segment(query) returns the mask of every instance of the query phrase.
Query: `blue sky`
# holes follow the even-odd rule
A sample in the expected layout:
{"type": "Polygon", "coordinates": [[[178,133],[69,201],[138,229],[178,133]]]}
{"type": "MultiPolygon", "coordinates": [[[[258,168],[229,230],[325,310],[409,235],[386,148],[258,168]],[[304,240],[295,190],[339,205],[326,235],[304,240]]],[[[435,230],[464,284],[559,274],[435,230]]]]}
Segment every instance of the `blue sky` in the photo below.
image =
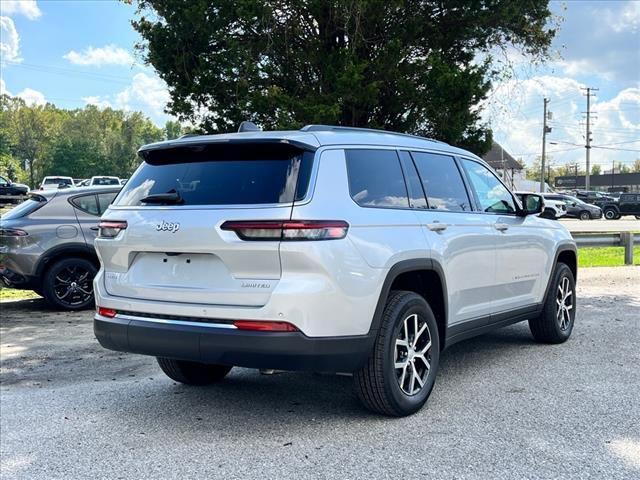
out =
{"type": "MultiPolygon", "coordinates": [[[[543,65],[535,66],[511,49],[497,55],[512,66],[514,77],[497,83],[484,109],[484,119],[492,125],[495,137],[508,151],[530,163],[540,151],[542,123],[542,99],[548,96],[553,114],[551,140],[558,144],[548,146],[553,163],[584,162],[584,149],[570,144],[584,144],[584,129],[581,112],[586,109],[586,101],[579,88],[587,86],[599,88],[592,106],[597,115],[593,128],[593,143],[607,148],[592,150],[592,161],[609,169],[612,161],[630,163],[640,157],[640,21],[640,1],[551,1],[551,7],[555,15],[563,17],[553,48],[553,59],[543,65]]],[[[20,96],[33,103],[52,102],[61,107],[80,107],[88,103],[132,110],[141,110],[161,126],[169,117],[163,111],[169,96],[166,86],[155,74],[152,68],[142,66],[133,47],[139,37],[129,24],[135,13],[135,6],[109,0],[93,1],[20,1],[0,0],[2,45],[1,91],[20,96]]]]}

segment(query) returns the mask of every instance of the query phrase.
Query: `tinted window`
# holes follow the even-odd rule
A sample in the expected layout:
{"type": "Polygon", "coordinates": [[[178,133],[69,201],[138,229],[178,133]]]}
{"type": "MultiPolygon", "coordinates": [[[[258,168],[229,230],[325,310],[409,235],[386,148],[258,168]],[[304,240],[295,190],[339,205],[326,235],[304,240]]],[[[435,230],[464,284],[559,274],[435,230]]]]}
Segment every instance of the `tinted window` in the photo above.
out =
{"type": "Polygon", "coordinates": [[[289,203],[306,195],[314,153],[304,151],[287,144],[214,144],[156,150],[144,156],[146,160],[126,184],[113,204],[131,206],[154,205],[140,201],[150,195],[179,193],[182,205],[224,205],[289,203]]]}
{"type": "Polygon", "coordinates": [[[453,157],[421,152],[412,152],[413,157],[427,197],[428,207],[432,209],[455,211],[471,211],[469,198],[459,170],[456,165],[453,157]]]}
{"type": "Polygon", "coordinates": [[[399,154],[403,171],[407,185],[411,207],[418,208],[428,208],[421,182],[414,164],[409,152],[405,151],[400,151],[399,154]]]}
{"type": "Polygon", "coordinates": [[[118,193],[116,192],[111,192],[105,193],[98,194],[99,214],[102,215],[113,201],[118,193]]]}
{"type": "Polygon", "coordinates": [[[103,186],[120,185],[120,181],[116,178],[100,177],[101,178],[96,178],[92,180],[92,185],[103,186]]]}
{"type": "Polygon", "coordinates": [[[469,160],[463,159],[462,162],[469,176],[469,179],[476,193],[481,208],[484,212],[497,213],[515,213],[516,210],[514,201],[509,191],[488,168],[477,162],[469,160]]]}
{"type": "Polygon", "coordinates": [[[625,194],[620,196],[620,201],[623,202],[634,202],[636,199],[635,195],[634,195],[625,194]]]}
{"type": "Polygon", "coordinates": [[[405,184],[397,153],[392,150],[353,150],[349,149],[345,151],[348,172],[350,195],[360,206],[383,207],[408,207],[409,203],[405,184]]]}
{"type": "Polygon", "coordinates": [[[89,214],[98,216],[100,213],[97,201],[95,194],[91,194],[72,198],[71,202],[75,207],[89,214]]]}
{"type": "Polygon", "coordinates": [[[68,178],[64,178],[53,177],[45,179],[44,184],[47,185],[61,185],[59,184],[68,185],[72,185],[72,180],[68,178]]]}

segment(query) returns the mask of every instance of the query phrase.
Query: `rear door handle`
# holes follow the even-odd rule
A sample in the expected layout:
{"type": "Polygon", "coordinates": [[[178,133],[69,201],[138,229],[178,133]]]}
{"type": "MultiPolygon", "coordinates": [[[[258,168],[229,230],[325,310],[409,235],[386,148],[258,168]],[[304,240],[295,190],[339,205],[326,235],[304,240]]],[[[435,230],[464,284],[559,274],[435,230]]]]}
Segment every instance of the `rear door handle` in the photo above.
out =
{"type": "Polygon", "coordinates": [[[495,229],[496,229],[500,231],[505,231],[509,229],[509,225],[507,224],[498,222],[494,224],[495,229]]]}
{"type": "Polygon", "coordinates": [[[432,231],[438,232],[446,230],[448,226],[447,224],[441,223],[436,221],[436,222],[431,223],[427,224],[427,228],[432,231]]]}

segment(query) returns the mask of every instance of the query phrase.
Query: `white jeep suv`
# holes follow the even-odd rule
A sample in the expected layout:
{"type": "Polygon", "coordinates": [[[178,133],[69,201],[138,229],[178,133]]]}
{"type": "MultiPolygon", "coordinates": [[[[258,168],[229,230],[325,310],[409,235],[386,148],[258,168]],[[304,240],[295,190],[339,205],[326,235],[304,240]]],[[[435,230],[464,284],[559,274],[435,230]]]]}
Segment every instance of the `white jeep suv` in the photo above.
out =
{"type": "Polygon", "coordinates": [[[367,408],[388,415],[409,415],[422,407],[433,388],[441,352],[455,342],[526,319],[536,341],[559,344],[570,336],[575,320],[576,244],[560,223],[538,217],[543,203],[537,194],[524,195],[522,205],[483,161],[467,151],[421,137],[371,130],[314,125],[295,131],[259,132],[190,137],[144,146],[139,153],[143,162],[102,217],[96,245],[102,266],[95,279],[96,312],[93,330],[105,348],[156,356],[163,371],[177,382],[202,385],[221,380],[234,366],[268,369],[353,373],[356,393],[367,408]]]}

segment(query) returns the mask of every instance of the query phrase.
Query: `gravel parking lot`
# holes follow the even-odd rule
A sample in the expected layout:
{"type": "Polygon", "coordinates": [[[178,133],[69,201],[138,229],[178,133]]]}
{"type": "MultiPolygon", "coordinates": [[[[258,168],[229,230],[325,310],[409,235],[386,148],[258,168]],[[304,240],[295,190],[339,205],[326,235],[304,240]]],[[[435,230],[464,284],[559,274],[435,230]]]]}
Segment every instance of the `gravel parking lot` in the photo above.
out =
{"type": "Polygon", "coordinates": [[[71,314],[48,311],[40,300],[2,304],[0,386],[0,477],[5,478],[322,478],[640,478],[640,267],[581,269],[579,276],[579,312],[573,337],[565,345],[545,346],[533,343],[525,323],[455,345],[443,355],[435,390],[425,409],[411,417],[393,420],[363,412],[351,389],[350,377],[287,373],[265,376],[251,370],[237,369],[219,386],[189,389],[164,378],[151,358],[102,350],[92,335],[91,312],[71,314]]]}

